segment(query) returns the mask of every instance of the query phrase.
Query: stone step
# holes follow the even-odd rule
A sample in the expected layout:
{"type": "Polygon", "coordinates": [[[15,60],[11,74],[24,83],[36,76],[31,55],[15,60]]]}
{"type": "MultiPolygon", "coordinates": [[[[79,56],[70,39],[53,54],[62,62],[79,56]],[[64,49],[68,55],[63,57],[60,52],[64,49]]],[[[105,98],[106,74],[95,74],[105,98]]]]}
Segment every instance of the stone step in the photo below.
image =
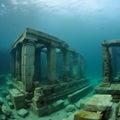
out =
{"type": "Polygon", "coordinates": [[[77,101],[81,98],[88,94],[90,90],[91,91],[93,89],[91,85],[87,85],[87,86],[69,95],[68,94],[68,99],[70,103],[73,103],[77,101]]]}
{"type": "Polygon", "coordinates": [[[87,86],[88,86],[88,83],[82,85],[80,85],[76,87],[76,85],[74,88],[70,88],[55,94],[54,94],[47,98],[47,99],[50,104],[50,100],[52,102],[58,99],[65,99],[67,95],[68,95],[78,90],[82,89],[87,86]]]}

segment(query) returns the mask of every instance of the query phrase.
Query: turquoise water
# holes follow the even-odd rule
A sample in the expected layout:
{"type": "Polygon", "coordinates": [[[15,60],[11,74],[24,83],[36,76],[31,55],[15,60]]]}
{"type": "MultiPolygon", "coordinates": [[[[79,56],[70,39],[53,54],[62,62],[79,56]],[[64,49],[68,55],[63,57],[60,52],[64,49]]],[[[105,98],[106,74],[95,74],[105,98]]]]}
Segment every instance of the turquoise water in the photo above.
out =
{"type": "Polygon", "coordinates": [[[12,44],[20,33],[27,27],[33,28],[41,31],[46,32],[63,40],[67,42],[70,46],[78,51],[84,56],[86,64],[86,76],[90,77],[99,78],[102,76],[102,53],[101,44],[103,40],[118,39],[120,38],[120,19],[119,21],[120,15],[119,11],[120,7],[120,1],[118,0],[68,0],[13,0],[0,0],[0,74],[6,73],[10,72],[9,68],[10,64],[9,54],[10,48],[12,44]]]}

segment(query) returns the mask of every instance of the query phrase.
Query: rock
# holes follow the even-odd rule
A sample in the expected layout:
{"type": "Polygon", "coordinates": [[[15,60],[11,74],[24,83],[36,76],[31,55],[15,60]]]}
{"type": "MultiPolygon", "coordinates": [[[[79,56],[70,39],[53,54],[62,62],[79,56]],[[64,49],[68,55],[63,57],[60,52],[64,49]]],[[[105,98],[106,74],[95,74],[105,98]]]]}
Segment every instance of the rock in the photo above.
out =
{"type": "Polygon", "coordinates": [[[102,111],[107,110],[105,109],[111,110],[113,102],[112,104],[111,100],[112,102],[112,96],[108,94],[107,95],[105,94],[100,95],[96,94],[97,95],[92,96],[89,100],[84,103],[81,103],[81,105],[85,110],[90,111],[102,111]]]}
{"type": "Polygon", "coordinates": [[[72,105],[68,105],[65,109],[66,112],[73,112],[77,109],[76,108],[75,106],[71,104],[72,105]]]}
{"type": "Polygon", "coordinates": [[[24,108],[17,111],[17,113],[18,115],[24,118],[28,115],[29,112],[25,109],[24,108]]]}
{"type": "Polygon", "coordinates": [[[85,111],[81,109],[79,112],[74,115],[74,120],[102,120],[102,116],[101,112],[95,112],[85,111]]]}
{"type": "Polygon", "coordinates": [[[10,116],[12,113],[8,106],[4,105],[2,105],[1,109],[2,113],[6,115],[6,116],[10,116]]]}

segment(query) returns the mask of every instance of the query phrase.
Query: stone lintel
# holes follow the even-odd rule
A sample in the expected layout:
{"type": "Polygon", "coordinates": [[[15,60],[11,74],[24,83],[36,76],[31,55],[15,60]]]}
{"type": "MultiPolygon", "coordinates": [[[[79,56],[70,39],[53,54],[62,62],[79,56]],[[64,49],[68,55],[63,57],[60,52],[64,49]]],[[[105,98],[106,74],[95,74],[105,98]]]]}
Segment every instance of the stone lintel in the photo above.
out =
{"type": "Polygon", "coordinates": [[[112,47],[115,46],[120,46],[120,40],[108,40],[110,41],[105,41],[101,44],[104,46],[112,47]]]}

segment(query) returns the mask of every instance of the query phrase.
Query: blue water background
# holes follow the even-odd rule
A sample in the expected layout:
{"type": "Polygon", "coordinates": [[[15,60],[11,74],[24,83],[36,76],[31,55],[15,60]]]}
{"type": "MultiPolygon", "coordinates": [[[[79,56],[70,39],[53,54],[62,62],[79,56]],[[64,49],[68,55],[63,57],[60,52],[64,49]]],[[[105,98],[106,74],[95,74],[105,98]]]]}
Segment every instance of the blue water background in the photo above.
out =
{"type": "Polygon", "coordinates": [[[118,0],[62,0],[0,0],[0,74],[5,73],[9,73],[9,54],[10,48],[12,44],[16,39],[18,35],[22,33],[26,27],[28,27],[42,31],[48,33],[57,37],[67,42],[70,46],[78,51],[84,56],[86,65],[86,76],[89,77],[100,78],[101,80],[102,74],[102,53],[101,44],[103,40],[120,39],[120,1],[118,0]]]}

